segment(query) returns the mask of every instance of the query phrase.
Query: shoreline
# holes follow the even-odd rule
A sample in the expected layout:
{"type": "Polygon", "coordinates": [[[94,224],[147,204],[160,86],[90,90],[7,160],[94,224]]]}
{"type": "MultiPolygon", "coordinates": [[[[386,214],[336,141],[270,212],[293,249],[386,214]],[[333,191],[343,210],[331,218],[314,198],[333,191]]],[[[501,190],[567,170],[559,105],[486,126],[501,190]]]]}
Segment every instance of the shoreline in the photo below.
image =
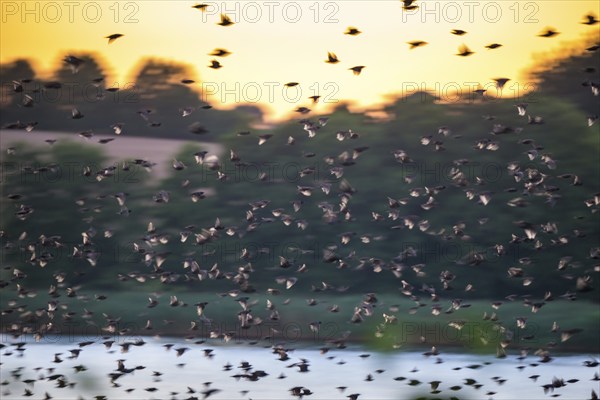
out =
{"type": "MultiPolygon", "coordinates": [[[[344,347],[340,347],[328,345],[326,339],[317,339],[304,336],[289,340],[278,337],[261,337],[248,335],[242,339],[234,337],[227,341],[220,338],[212,338],[208,335],[185,335],[172,332],[159,333],[152,335],[141,332],[129,332],[123,335],[116,334],[108,335],[87,335],[81,331],[76,332],[58,333],[54,332],[37,340],[31,335],[22,335],[15,336],[3,330],[0,334],[0,341],[5,347],[21,345],[73,345],[83,343],[80,347],[96,344],[102,344],[106,341],[114,341],[114,345],[123,345],[140,346],[150,342],[160,343],[178,341],[184,343],[199,345],[208,345],[216,347],[238,347],[269,348],[280,345],[293,346],[297,349],[308,350],[318,350],[325,353],[343,351],[367,351],[381,354],[386,353],[398,354],[405,353],[416,353],[429,357],[437,358],[437,354],[423,354],[430,352],[434,346],[441,357],[445,354],[491,357],[502,359],[521,355],[520,348],[507,348],[505,356],[497,357],[495,348],[475,348],[450,342],[444,343],[422,343],[418,341],[408,341],[395,348],[371,342],[365,338],[346,340],[344,347]]],[[[600,358],[600,346],[591,349],[582,345],[569,347],[561,346],[550,350],[551,357],[589,356],[600,358]]],[[[529,346],[532,350],[546,348],[546,346],[537,346],[533,345],[529,346]]],[[[538,357],[531,352],[528,357],[532,359],[538,357]]]]}

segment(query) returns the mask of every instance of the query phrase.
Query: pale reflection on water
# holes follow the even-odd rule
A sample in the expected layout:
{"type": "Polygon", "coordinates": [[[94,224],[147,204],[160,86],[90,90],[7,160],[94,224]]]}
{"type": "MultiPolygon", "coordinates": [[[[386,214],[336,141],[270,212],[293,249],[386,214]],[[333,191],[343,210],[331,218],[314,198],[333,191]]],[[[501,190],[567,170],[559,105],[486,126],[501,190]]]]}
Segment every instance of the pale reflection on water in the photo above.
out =
{"type": "Polygon", "coordinates": [[[126,354],[116,344],[108,351],[100,341],[84,347],[77,359],[69,359],[71,349],[79,348],[77,340],[64,338],[53,343],[44,342],[36,343],[29,337],[22,353],[12,345],[2,348],[2,399],[33,398],[43,399],[46,391],[55,398],[66,399],[104,397],[111,399],[185,399],[195,396],[201,399],[207,387],[220,390],[209,397],[213,399],[281,399],[292,398],[289,389],[301,385],[314,393],[306,399],[346,399],[348,394],[361,393],[360,399],[396,399],[413,398],[430,393],[430,381],[441,381],[438,389],[441,393],[429,396],[444,398],[455,396],[462,399],[539,399],[557,395],[564,399],[589,399],[593,390],[599,392],[599,381],[592,380],[599,367],[586,367],[583,362],[593,360],[591,356],[579,355],[556,356],[550,363],[540,363],[534,355],[521,360],[513,355],[501,360],[491,356],[441,352],[438,357],[426,357],[420,352],[399,350],[392,353],[382,353],[351,346],[343,350],[333,350],[321,355],[318,349],[293,345],[297,349],[289,352],[290,360],[280,362],[277,355],[273,354],[268,343],[254,345],[214,342],[199,344],[173,338],[145,338],[146,344],[142,346],[132,346],[126,354]],[[253,371],[262,370],[269,375],[254,381],[232,377],[244,373],[240,366],[241,361],[250,362],[253,371]],[[146,367],[123,376],[115,381],[120,387],[112,387],[108,374],[117,372],[117,359],[124,359],[125,368],[146,367]],[[72,388],[56,388],[57,380],[37,379],[32,386],[22,381],[49,376],[53,374],[64,374],[67,382],[76,383],[72,388]],[[542,385],[551,384],[553,377],[564,379],[566,385],[544,395],[542,385]],[[299,367],[288,367],[306,358],[310,364],[308,372],[299,372],[299,367]],[[173,349],[167,350],[163,345],[169,343],[174,344],[173,348],[188,347],[188,351],[178,357],[173,349]],[[483,385],[478,389],[464,383],[468,377],[483,385]],[[88,369],[75,374],[73,366],[84,365],[88,369]],[[34,392],[32,397],[23,397],[26,388],[34,392]],[[213,349],[211,358],[206,357],[203,349],[213,349]],[[232,364],[231,371],[223,371],[223,365],[232,364]],[[63,362],[53,363],[56,352],[63,362]],[[415,386],[408,385],[412,379],[422,382],[415,386]],[[540,375],[536,382],[531,379],[531,375],[540,375]],[[162,373],[159,377],[153,376],[154,371],[162,373]],[[460,386],[460,390],[451,390],[452,386],[460,386]],[[338,386],[347,386],[342,393],[338,386]],[[49,367],[56,369],[50,373],[46,371],[49,367]],[[373,381],[365,380],[370,373],[373,381]],[[566,383],[571,379],[579,379],[573,383],[566,383]],[[145,388],[157,388],[152,393],[145,388]],[[208,387],[204,382],[212,382],[208,387]]]}

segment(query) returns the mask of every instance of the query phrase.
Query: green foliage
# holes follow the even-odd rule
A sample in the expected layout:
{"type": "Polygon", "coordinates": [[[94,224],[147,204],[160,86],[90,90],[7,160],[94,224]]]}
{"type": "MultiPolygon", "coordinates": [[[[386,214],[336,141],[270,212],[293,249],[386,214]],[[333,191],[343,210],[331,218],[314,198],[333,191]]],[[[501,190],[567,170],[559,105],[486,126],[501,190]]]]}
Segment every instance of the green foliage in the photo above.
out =
{"type": "MultiPolygon", "coordinates": [[[[600,191],[598,124],[588,127],[579,103],[556,92],[541,90],[529,99],[528,113],[543,116],[545,124],[531,125],[517,113],[513,99],[445,104],[420,93],[385,106],[389,120],[378,121],[340,106],[312,139],[296,120],[265,130],[251,128],[255,119],[240,111],[197,110],[189,117],[180,117],[177,108],[197,104],[199,95],[177,81],[187,69],[150,60],[136,79],[147,89],[133,105],[106,100],[45,103],[33,106],[43,129],[108,131],[111,122],[125,122],[130,134],[195,139],[186,126],[196,120],[211,132],[201,138],[216,141],[226,149],[219,157],[221,176],[207,164],[198,164],[193,156],[203,148],[191,142],[172,157],[186,165],[181,171],[168,167],[170,175],[161,181],[130,160],[130,170],[108,162],[107,154],[90,146],[63,141],[43,149],[20,143],[16,154],[3,157],[1,244],[3,268],[0,279],[13,283],[13,266],[28,275],[27,289],[46,290],[54,274],[66,272],[72,287],[85,282],[86,290],[127,289],[134,293],[167,290],[211,295],[237,288],[231,279],[251,262],[250,284],[239,288],[248,293],[264,294],[267,289],[287,290],[275,279],[298,277],[292,291],[308,299],[314,291],[340,291],[354,295],[372,292],[403,300],[403,281],[413,285],[411,302],[430,297],[430,287],[446,301],[453,298],[503,300],[507,294],[532,296],[537,301],[550,291],[554,299],[566,292],[577,292],[577,278],[597,275],[597,261],[589,257],[598,245],[600,215],[584,203],[600,191]],[[205,272],[217,264],[222,279],[200,281],[182,267],[183,261],[194,259],[205,272]],[[51,259],[43,269],[27,247],[35,246],[41,236],[58,238],[60,245],[37,249],[36,256],[51,253],[51,259]],[[535,168],[544,174],[545,193],[523,188],[527,173],[535,168]],[[525,234],[516,221],[527,221],[536,227],[542,248],[536,248],[533,240],[514,241],[525,234]],[[162,127],[149,129],[136,112],[141,108],[152,108],[162,127]],[[100,254],[96,266],[72,254],[74,246],[100,254]],[[135,242],[149,255],[164,254],[167,260],[161,265],[132,250],[135,242]],[[519,133],[490,135],[495,124],[524,129],[519,133]],[[517,161],[526,176],[518,182],[506,167],[517,161]],[[474,149],[482,139],[498,142],[497,151],[474,149]],[[79,122],[67,118],[73,103],[87,116],[79,122]],[[150,244],[148,222],[167,240],[150,244]],[[115,165],[114,175],[97,181],[97,171],[115,165]],[[434,207],[424,210],[428,190],[436,190],[434,207]],[[338,141],[336,132],[357,132],[358,138],[338,141]],[[344,171],[343,178],[332,176],[329,158],[344,171]],[[393,157],[396,150],[403,150],[412,160],[402,163],[393,157]],[[35,212],[22,220],[16,214],[25,204],[35,212]],[[523,278],[508,277],[509,267],[523,268],[523,278]],[[555,223],[559,232],[542,233],[541,224],[555,223]],[[441,148],[420,143],[423,135],[440,142],[441,148]],[[482,192],[490,192],[491,200],[486,206],[477,200],[482,192]],[[442,272],[455,275],[444,288],[439,277],[442,272]],[[449,176],[461,170],[466,179],[461,185],[449,176]],[[169,202],[156,202],[158,191],[169,192],[169,202]],[[518,197],[529,206],[512,207],[506,203],[518,197]],[[313,187],[311,196],[300,195],[298,186],[313,187]],[[556,161],[555,171],[541,159],[544,154],[556,161]],[[205,198],[193,203],[191,193],[203,190],[205,198]],[[400,199],[403,204],[391,210],[387,198],[400,199]],[[126,207],[119,206],[115,194],[124,193],[126,207]],[[498,256],[494,246],[503,244],[507,253],[498,256]],[[565,269],[557,268],[562,257],[569,257],[565,269]],[[82,243],[82,231],[91,236],[91,243],[82,243]],[[443,125],[451,131],[446,137],[437,131],[443,125]],[[273,135],[259,147],[259,135],[273,135]],[[350,242],[343,245],[340,234],[349,233],[350,242]],[[291,202],[303,201],[299,211],[294,211],[291,202]],[[330,220],[323,219],[323,209],[330,207],[330,220]],[[184,231],[191,232],[185,244],[179,237],[184,231]],[[347,211],[341,208],[342,198],[349,198],[347,211]],[[413,229],[404,224],[405,216],[414,221],[413,229]],[[530,160],[526,152],[534,150],[539,154],[530,160]],[[9,199],[7,194],[20,194],[21,198],[9,199]],[[282,261],[287,261],[293,266],[282,269],[282,261]],[[294,137],[295,144],[287,145],[289,135],[294,137]],[[230,160],[230,149],[240,158],[230,160]],[[387,218],[398,209],[398,219],[387,218]],[[243,248],[249,251],[249,257],[241,257],[243,248]],[[417,250],[414,256],[406,257],[410,249],[417,250]],[[575,175],[583,185],[573,185],[575,175]],[[308,272],[296,272],[304,264],[308,272]],[[89,166],[90,176],[81,174],[89,166]],[[263,209],[258,201],[269,201],[263,209]],[[236,133],[250,130],[249,136],[236,133]],[[281,216],[272,213],[281,208],[281,216]]],[[[15,95],[3,111],[2,122],[31,119],[15,95]]],[[[597,283],[592,283],[593,290],[576,294],[585,301],[599,302],[597,283]]],[[[102,71],[87,67],[88,75],[73,75],[83,84],[102,71]]],[[[25,65],[8,71],[11,77],[28,72],[25,65]]],[[[468,324],[481,317],[479,312],[463,316],[468,324]]],[[[468,344],[474,352],[493,344],[468,344]]],[[[67,71],[58,71],[57,76],[68,79],[67,71]]],[[[310,318],[299,311],[298,319],[310,318]]]]}

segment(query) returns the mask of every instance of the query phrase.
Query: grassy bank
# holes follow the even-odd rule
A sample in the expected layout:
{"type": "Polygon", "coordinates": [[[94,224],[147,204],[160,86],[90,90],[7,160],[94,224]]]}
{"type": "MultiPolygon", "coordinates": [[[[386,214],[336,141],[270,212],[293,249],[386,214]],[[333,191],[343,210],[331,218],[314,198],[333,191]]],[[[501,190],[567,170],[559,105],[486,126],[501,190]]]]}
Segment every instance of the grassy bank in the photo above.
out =
{"type": "Polygon", "coordinates": [[[580,300],[576,301],[558,300],[547,302],[536,314],[521,301],[506,301],[497,309],[492,308],[492,301],[470,301],[451,313],[444,312],[452,307],[449,300],[440,301],[441,313],[435,317],[431,312],[431,304],[421,306],[398,295],[380,295],[371,317],[367,315],[361,323],[351,323],[354,308],[362,302],[362,296],[318,294],[315,305],[308,305],[309,297],[256,295],[249,296],[248,303],[255,322],[243,330],[237,316],[242,309],[235,298],[185,292],[177,294],[179,306],[170,306],[170,295],[140,292],[122,292],[104,293],[105,299],[99,300],[91,293],[78,292],[76,297],[59,296],[57,310],[52,321],[41,310],[47,309],[47,296],[40,296],[10,300],[3,295],[2,332],[9,333],[20,320],[36,332],[45,323],[52,322],[53,330],[48,335],[64,334],[87,337],[91,340],[113,335],[132,340],[139,336],[179,336],[197,340],[225,334],[235,340],[251,340],[264,339],[274,342],[306,341],[321,346],[347,336],[347,342],[359,342],[380,350],[412,348],[421,345],[429,348],[433,345],[455,347],[461,351],[494,353],[502,339],[512,338],[507,348],[509,352],[525,347],[535,350],[542,347],[550,348],[554,351],[597,353],[600,349],[596,334],[600,331],[600,310],[597,304],[580,300]],[[271,310],[267,310],[267,298],[271,301],[280,316],[279,320],[270,319],[271,310]],[[199,318],[194,303],[207,302],[203,318],[199,318]],[[561,332],[575,329],[581,330],[565,341],[561,341],[561,332]],[[526,318],[526,327],[518,328],[516,320],[519,316],[526,318]],[[155,307],[148,308],[148,296],[159,302],[155,307]],[[396,317],[394,322],[386,324],[383,314],[396,317]],[[336,304],[340,312],[330,312],[328,308],[336,304]],[[495,313],[496,318],[483,320],[484,312],[489,316],[495,313]],[[111,319],[116,332],[107,330],[111,319]],[[555,333],[551,331],[555,322],[559,327],[555,333]],[[319,327],[316,331],[310,329],[310,323],[319,327]],[[151,330],[145,325],[151,320],[151,330]],[[192,321],[197,325],[191,330],[192,321]]]}

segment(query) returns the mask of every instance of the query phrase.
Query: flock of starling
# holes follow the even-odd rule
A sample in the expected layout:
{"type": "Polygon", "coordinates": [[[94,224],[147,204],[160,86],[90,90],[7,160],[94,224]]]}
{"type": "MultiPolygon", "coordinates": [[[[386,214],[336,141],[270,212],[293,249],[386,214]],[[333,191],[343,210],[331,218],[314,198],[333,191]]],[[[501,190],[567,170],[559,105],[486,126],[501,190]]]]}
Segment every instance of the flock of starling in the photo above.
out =
{"type": "MultiPolygon", "coordinates": [[[[548,27],[537,35],[538,37],[551,38],[561,34],[553,28],[548,27]]],[[[468,48],[464,43],[458,49],[457,56],[465,57],[470,56],[475,53],[468,48]]],[[[217,24],[224,27],[230,26],[236,24],[226,15],[221,13],[220,20],[217,24]]],[[[581,24],[593,26],[599,22],[593,14],[584,15],[584,20],[581,24]]],[[[338,64],[340,61],[334,52],[328,52],[327,58],[325,62],[331,64],[338,64]]],[[[408,41],[411,50],[428,44],[428,42],[420,40],[408,41]]],[[[209,55],[219,57],[225,57],[232,53],[223,49],[216,49],[209,55]]],[[[351,26],[343,33],[352,36],[356,36],[362,33],[358,28],[351,26]]],[[[414,0],[403,1],[405,2],[403,9],[408,10],[413,10],[419,7],[414,4],[414,0]]],[[[361,65],[348,68],[355,75],[359,75],[365,67],[361,65]]],[[[106,36],[109,44],[113,42],[124,35],[118,33],[106,36]]],[[[214,69],[218,69],[222,67],[221,63],[217,60],[213,59],[208,67],[214,69]]],[[[491,50],[498,49],[504,45],[497,43],[491,43],[485,46],[486,49],[491,50]]],[[[451,34],[458,36],[465,36],[467,32],[460,29],[452,29],[451,34]]],[[[198,4],[192,7],[204,12],[209,5],[207,4],[198,4]]]]}
{"type": "MultiPolygon", "coordinates": [[[[119,310],[109,310],[104,316],[103,337],[78,343],[67,353],[57,354],[32,371],[15,368],[0,385],[10,387],[12,380],[26,384],[23,394],[14,394],[3,388],[3,395],[44,399],[61,398],[64,390],[77,390],[77,376],[94,366],[77,364],[77,358],[91,346],[104,346],[107,353],[114,357],[114,369],[106,372],[106,384],[129,393],[137,391],[140,398],[155,396],[206,399],[227,389],[210,384],[182,383],[182,390],[166,394],[150,381],[140,389],[127,384],[130,375],[145,373],[143,349],[133,350],[148,344],[144,339],[129,341],[123,339],[128,332],[120,328],[119,310]],[[52,393],[36,393],[37,380],[54,383],[56,390],[52,393]],[[73,375],[58,374],[51,364],[72,363],[73,375]],[[141,357],[138,362],[126,358],[128,354],[141,357]]],[[[23,247],[28,254],[28,264],[41,268],[57,268],[53,282],[48,282],[47,304],[44,308],[32,310],[21,304],[21,300],[36,295],[27,288],[27,275],[36,271],[13,266],[11,279],[1,282],[3,297],[16,295],[15,299],[3,302],[2,316],[21,314],[19,321],[1,327],[15,339],[1,344],[3,366],[7,357],[23,355],[27,349],[35,353],[35,346],[18,339],[29,336],[39,341],[54,333],[61,322],[81,319],[85,324],[93,313],[71,311],[63,298],[79,300],[78,288],[69,286],[69,277],[56,266],[48,250],[64,246],[64,239],[49,232],[32,241],[26,233],[4,232],[0,235],[13,247],[23,247]]],[[[239,255],[242,264],[233,271],[217,264],[211,266],[201,265],[191,256],[183,257],[159,249],[171,240],[161,227],[150,222],[131,249],[145,272],[122,272],[115,279],[142,282],[158,279],[165,284],[225,279],[233,289],[215,296],[238,303],[236,317],[242,330],[260,325],[265,319],[277,320],[285,310],[270,298],[263,305],[252,299],[253,259],[256,255],[244,248],[239,255]],[[170,264],[181,264],[177,273],[164,267],[170,264]]],[[[244,217],[237,225],[224,225],[218,217],[210,226],[199,227],[192,225],[181,227],[178,239],[185,255],[196,245],[219,242],[225,237],[242,236],[269,223],[278,223],[304,230],[314,223],[303,218],[302,213],[308,202],[322,192],[329,199],[318,204],[323,220],[329,223],[353,219],[352,199],[357,190],[343,177],[344,170],[358,164],[369,147],[363,146],[326,160],[337,184],[297,185],[297,198],[291,201],[289,208],[270,209],[269,199],[249,202],[244,217]]],[[[417,278],[423,274],[424,265],[407,266],[410,249],[392,261],[342,254],[343,246],[357,239],[366,244],[375,239],[365,233],[343,232],[339,234],[340,246],[323,248],[323,261],[341,268],[371,269],[399,280],[402,295],[414,302],[416,309],[429,306],[432,315],[459,313],[469,305],[459,299],[452,299],[446,307],[443,290],[448,289],[456,277],[449,271],[441,272],[439,288],[420,284],[417,278]],[[411,282],[402,272],[411,268],[417,276],[411,282]]],[[[507,203],[511,207],[528,207],[527,196],[539,196],[551,203],[562,201],[548,181],[550,177],[570,181],[574,187],[582,186],[579,177],[566,171],[559,173],[557,162],[540,146],[542,140],[521,139],[526,151],[526,161],[537,162],[539,169],[518,161],[509,162],[508,171],[517,186],[511,192],[520,193],[507,203]]],[[[165,349],[174,357],[184,359],[201,355],[210,359],[219,349],[201,346],[212,343],[236,341],[235,332],[211,330],[208,339],[195,336],[199,326],[210,325],[212,294],[202,291],[192,308],[172,294],[167,302],[173,313],[190,322],[188,345],[164,344],[165,349]]],[[[372,222],[396,221],[392,229],[417,229],[427,234],[440,235],[424,216],[406,215],[401,209],[412,201],[419,201],[424,212],[436,206],[446,186],[412,188],[407,198],[386,198],[385,213],[371,212],[372,222]]],[[[376,334],[381,334],[401,317],[397,310],[386,309],[375,293],[368,293],[350,310],[334,305],[327,307],[328,312],[345,314],[350,325],[377,320],[376,334]]],[[[550,245],[567,245],[570,239],[565,235],[559,235],[556,223],[538,224],[517,220],[513,237],[499,241],[494,250],[498,256],[503,256],[509,243],[526,243],[538,248],[550,245]]],[[[293,386],[279,398],[319,398],[318,388],[310,388],[311,360],[294,356],[294,348],[284,342],[269,346],[274,361],[285,362],[291,373],[307,374],[306,386],[293,386]]],[[[564,293],[547,293],[540,299],[511,295],[490,304],[497,311],[503,303],[521,300],[535,314],[551,301],[575,300],[578,293],[592,291],[592,273],[600,272],[598,264],[585,273],[572,277],[573,287],[564,293]]],[[[393,380],[399,385],[426,386],[432,395],[449,394],[457,398],[463,385],[480,390],[480,396],[494,397],[507,379],[498,376],[493,379],[495,387],[468,377],[462,385],[445,388],[442,381],[423,382],[397,375],[393,380]]],[[[592,359],[584,363],[582,372],[572,379],[556,378],[540,384],[540,395],[559,396],[561,387],[593,381],[588,390],[592,399],[598,399],[598,361],[592,359]],[[587,374],[587,368],[595,369],[593,374],[587,374]]],[[[532,368],[553,361],[551,350],[580,333],[581,329],[555,324],[546,328],[556,334],[556,341],[538,349],[521,348],[519,361],[533,354],[538,360],[519,364],[518,369],[532,368]]],[[[80,234],[81,242],[73,248],[72,257],[94,268],[100,256],[93,245],[96,235],[117,239],[108,227],[91,227],[80,234]]],[[[310,272],[311,266],[280,257],[278,266],[285,275],[276,279],[277,286],[266,291],[269,296],[293,290],[296,283],[310,272]]],[[[338,141],[347,143],[361,136],[350,129],[335,132],[327,131],[328,117],[301,119],[298,133],[310,139],[320,135],[334,135],[338,141]]],[[[461,169],[465,159],[457,159],[451,177],[454,184],[464,189],[466,199],[484,207],[493,199],[493,193],[481,190],[469,182],[461,169]]],[[[218,172],[217,180],[228,181],[227,173],[220,170],[220,159],[206,151],[188,155],[191,162],[174,160],[172,166],[174,173],[191,168],[209,168],[218,172]]],[[[238,365],[226,364],[219,367],[233,379],[254,382],[271,377],[268,371],[257,369],[249,362],[240,360],[238,365]]],[[[527,317],[520,316],[504,325],[493,312],[483,318],[495,322],[505,334],[497,349],[496,356],[503,359],[512,345],[512,330],[526,328],[527,317]]],[[[503,143],[501,137],[525,130],[495,123],[491,132],[493,138],[476,141],[471,151],[496,151],[503,143]]],[[[344,386],[337,387],[341,398],[356,400],[361,398],[360,388],[379,377],[385,371],[378,369],[365,377],[364,382],[349,382],[355,392],[344,386]]],[[[322,344],[321,354],[336,360],[336,350],[345,348],[351,336],[349,331],[322,344]]],[[[19,193],[9,193],[8,198],[16,204],[15,216],[22,221],[33,217],[34,210],[19,193]]],[[[526,267],[532,260],[523,259],[507,270],[508,275],[528,286],[535,277],[528,276],[526,267]]],[[[443,150],[443,138],[453,135],[448,127],[440,127],[436,135],[422,136],[421,145],[443,150]]],[[[529,113],[528,104],[515,104],[515,113],[529,124],[544,124],[543,118],[529,113]]],[[[110,197],[122,216],[129,216],[128,193],[118,192],[110,197]]],[[[22,107],[31,107],[33,100],[26,92],[28,80],[14,81],[14,92],[23,95],[22,107]]],[[[466,240],[469,227],[458,224],[442,235],[466,240]]],[[[401,164],[412,162],[412,155],[396,148],[387,156],[401,164]]],[[[86,175],[96,174],[98,182],[112,175],[119,166],[110,166],[99,171],[83,170],[86,175]]],[[[85,61],[70,54],[63,61],[77,74],[85,61]]],[[[600,193],[585,201],[582,207],[596,213],[600,208],[600,193]]],[[[151,199],[157,204],[174,200],[171,193],[160,189],[151,199]]],[[[136,159],[122,165],[132,164],[152,171],[153,160],[136,159]]],[[[344,288],[324,282],[314,291],[343,292],[344,288]]],[[[257,136],[257,145],[268,147],[269,140],[280,140],[269,133],[257,136]]],[[[547,268],[568,269],[572,259],[566,256],[547,268]]],[[[165,301],[152,294],[143,308],[153,309],[165,301]]],[[[435,358],[437,364],[445,361],[435,346],[423,356],[435,358]]],[[[201,203],[207,193],[195,191],[188,195],[193,203],[201,203]]],[[[150,124],[161,124],[152,120],[151,110],[140,110],[138,115],[150,124]]],[[[223,58],[233,53],[217,47],[209,56],[223,58]]],[[[19,122],[10,127],[32,132],[37,124],[23,124],[19,122]]],[[[336,54],[329,51],[324,62],[335,65],[340,62],[336,54]]],[[[318,332],[322,323],[315,320],[304,327],[311,332],[318,332]]],[[[463,44],[456,55],[465,57],[475,53],[463,44]]],[[[589,259],[600,260],[600,246],[590,250],[589,259]]],[[[599,20],[588,14],[581,23],[594,26],[599,20]]],[[[144,330],[150,335],[155,327],[150,317],[144,324],[144,330]]],[[[549,38],[560,34],[549,28],[537,36],[549,38]]],[[[218,25],[226,27],[235,23],[222,14],[218,25]]],[[[243,162],[243,157],[231,149],[230,162],[243,162]]],[[[415,40],[408,43],[411,49],[426,46],[427,42],[415,40]]],[[[344,34],[354,36],[362,33],[357,27],[348,27],[344,34]]],[[[125,35],[117,33],[106,36],[110,45],[125,35]]],[[[124,133],[123,124],[115,123],[112,127],[116,136],[124,133]]],[[[85,119],[85,115],[73,107],[71,119],[85,119]]],[[[457,318],[449,324],[460,331],[465,322],[457,318]]],[[[496,86],[501,89],[510,79],[496,77],[496,86]]],[[[354,75],[360,75],[365,66],[360,65],[349,68],[354,75]]],[[[154,371],[148,378],[160,383],[161,371],[154,371]]],[[[476,370],[492,363],[467,365],[463,368],[476,370]]],[[[598,96],[598,82],[589,82],[593,95],[598,96]]],[[[285,140],[291,147],[297,143],[293,132],[285,140]]],[[[404,0],[404,9],[410,10],[417,6],[410,0],[404,0]]],[[[215,69],[224,67],[214,58],[209,67],[215,69]]],[[[475,255],[466,262],[476,265],[482,261],[475,255]]],[[[241,393],[242,398],[252,398],[252,388],[241,393]]],[[[450,34],[464,36],[467,32],[455,28],[450,34]]],[[[90,140],[92,132],[80,132],[79,137],[90,140]]],[[[307,307],[319,305],[318,299],[307,300],[307,307]]],[[[85,205],[85,199],[73,199],[79,208],[85,205]]],[[[503,46],[492,42],[486,48],[492,50],[503,46]]],[[[590,115],[587,125],[592,126],[598,118],[590,115]]],[[[192,7],[202,11],[208,5],[199,4],[192,7]]],[[[107,297],[99,293],[94,300],[103,301],[107,297]]],[[[182,116],[186,117],[191,111],[182,108],[182,116]]],[[[535,382],[540,375],[532,374],[529,378],[535,382]]],[[[298,111],[307,115],[311,110],[304,108],[298,111]]],[[[238,136],[249,136],[252,132],[240,132],[238,136]]],[[[285,86],[294,87],[298,82],[288,82],[285,86]]],[[[183,84],[193,84],[194,80],[183,80],[183,84]]],[[[116,139],[110,138],[100,143],[106,144],[116,139]]],[[[9,147],[9,156],[17,150],[9,147]]],[[[98,400],[108,397],[97,394],[98,400]]]]}

